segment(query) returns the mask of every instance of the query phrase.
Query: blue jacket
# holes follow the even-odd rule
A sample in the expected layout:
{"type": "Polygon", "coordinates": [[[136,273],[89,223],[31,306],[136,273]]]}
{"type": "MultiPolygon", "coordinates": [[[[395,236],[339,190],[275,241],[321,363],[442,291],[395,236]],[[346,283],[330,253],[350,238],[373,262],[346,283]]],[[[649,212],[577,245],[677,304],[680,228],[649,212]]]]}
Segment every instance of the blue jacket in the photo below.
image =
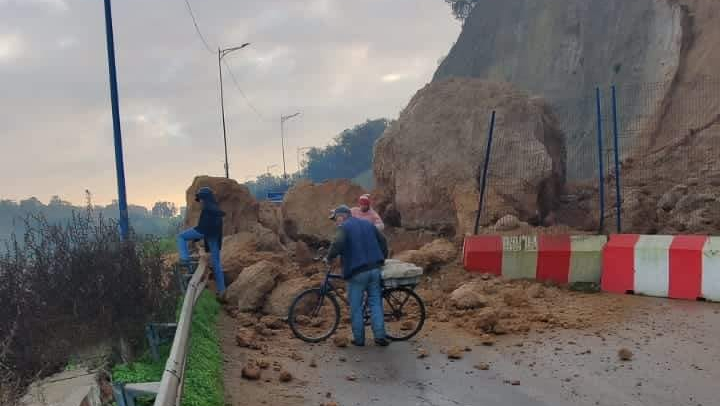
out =
{"type": "Polygon", "coordinates": [[[218,239],[220,248],[222,247],[223,231],[223,218],[225,214],[219,207],[213,194],[198,194],[198,198],[202,203],[203,207],[200,216],[198,224],[195,228],[196,231],[204,236],[206,251],[209,251],[208,239],[218,239]]]}
{"type": "Polygon", "coordinates": [[[335,239],[328,254],[328,259],[331,260],[338,256],[342,256],[343,272],[343,279],[349,279],[359,273],[377,268],[382,265],[387,257],[388,253],[387,243],[385,238],[382,234],[373,224],[368,221],[351,217],[338,227],[335,239]]]}

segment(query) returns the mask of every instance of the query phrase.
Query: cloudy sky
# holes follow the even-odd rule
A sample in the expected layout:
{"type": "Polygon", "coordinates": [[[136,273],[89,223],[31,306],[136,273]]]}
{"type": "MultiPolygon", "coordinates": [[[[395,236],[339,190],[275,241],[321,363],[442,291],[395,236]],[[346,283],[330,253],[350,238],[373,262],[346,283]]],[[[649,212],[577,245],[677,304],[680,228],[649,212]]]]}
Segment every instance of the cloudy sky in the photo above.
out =
{"type": "MultiPolygon", "coordinates": [[[[416,90],[429,81],[440,57],[446,54],[461,29],[444,0],[267,0],[263,1],[191,0],[200,29],[213,49],[251,42],[251,46],[225,57],[254,110],[244,99],[226,72],[225,88],[231,176],[241,182],[265,171],[268,165],[281,164],[279,116],[300,111],[301,116],[286,123],[288,171],[296,170],[296,148],[325,145],[338,133],[369,118],[396,117],[416,90]]],[[[19,199],[34,195],[44,201],[56,194],[79,204],[86,188],[92,191],[97,203],[106,203],[115,198],[116,190],[102,0],[0,0],[0,198],[19,199]]],[[[147,205],[159,200],[183,201],[185,189],[196,174],[223,175],[223,151],[219,109],[217,58],[205,48],[196,34],[183,0],[114,0],[113,10],[129,202],[147,205]]]]}

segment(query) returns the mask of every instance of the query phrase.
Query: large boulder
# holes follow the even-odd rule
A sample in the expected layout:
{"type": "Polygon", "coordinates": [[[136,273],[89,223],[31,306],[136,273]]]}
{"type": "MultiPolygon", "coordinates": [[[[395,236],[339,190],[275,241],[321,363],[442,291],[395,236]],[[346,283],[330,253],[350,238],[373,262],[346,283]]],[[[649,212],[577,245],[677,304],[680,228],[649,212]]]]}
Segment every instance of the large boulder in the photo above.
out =
{"type": "Polygon", "coordinates": [[[348,180],[334,180],[319,184],[315,184],[308,182],[300,182],[286,193],[282,210],[286,234],[294,239],[302,239],[314,243],[331,240],[335,232],[335,224],[328,219],[330,211],[339,205],[344,204],[352,206],[362,194],[366,193],[363,188],[352,183],[348,180]]]}
{"type": "Polygon", "coordinates": [[[417,93],[400,115],[399,119],[390,126],[375,146],[374,169],[380,196],[384,199],[380,206],[393,208],[400,212],[403,227],[459,230],[458,224],[461,219],[466,224],[477,209],[477,198],[465,198],[468,193],[476,192],[483,165],[489,122],[489,111],[497,111],[495,139],[492,146],[489,184],[496,186],[489,197],[490,205],[503,204],[509,207],[490,223],[507,214],[517,215],[522,221],[536,216],[538,197],[544,180],[556,179],[562,188],[566,173],[565,138],[547,104],[541,98],[533,98],[505,83],[496,83],[470,78],[452,78],[427,85],[417,93]],[[509,157],[523,157],[523,159],[505,159],[509,157]]]}
{"type": "Polygon", "coordinates": [[[187,210],[184,223],[186,227],[193,227],[197,225],[201,211],[201,203],[195,202],[195,193],[202,187],[208,187],[212,189],[221,209],[225,212],[223,232],[226,236],[249,230],[258,222],[258,204],[246,186],[238,184],[235,180],[226,178],[203,176],[197,176],[186,192],[187,210]]]}
{"type": "Polygon", "coordinates": [[[279,283],[266,300],[263,310],[264,313],[279,317],[286,317],[290,306],[299,293],[307,289],[320,286],[317,283],[306,277],[301,277],[292,279],[279,283]]]}
{"type": "Polygon", "coordinates": [[[272,231],[280,237],[281,242],[285,242],[286,238],[284,233],[283,226],[282,210],[280,205],[269,201],[261,201],[259,204],[259,223],[266,228],[272,231]]]}
{"type": "Polygon", "coordinates": [[[221,254],[221,259],[226,277],[229,283],[235,280],[245,268],[264,260],[283,266],[287,266],[290,262],[288,253],[279,241],[278,236],[271,231],[256,223],[250,230],[231,235],[224,238],[221,254]]]}
{"type": "Polygon", "coordinates": [[[230,303],[237,303],[238,311],[243,312],[247,312],[259,310],[263,307],[267,294],[271,292],[275,286],[277,278],[279,274],[279,267],[275,264],[268,261],[261,261],[245,269],[233,283],[227,288],[225,299],[230,303]]]}

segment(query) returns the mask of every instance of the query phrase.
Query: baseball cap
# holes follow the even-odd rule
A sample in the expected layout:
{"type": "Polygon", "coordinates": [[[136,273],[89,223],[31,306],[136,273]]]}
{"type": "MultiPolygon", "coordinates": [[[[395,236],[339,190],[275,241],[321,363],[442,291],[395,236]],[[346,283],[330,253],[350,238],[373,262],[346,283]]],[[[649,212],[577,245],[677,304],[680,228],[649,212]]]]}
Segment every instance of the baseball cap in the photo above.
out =
{"type": "Polygon", "coordinates": [[[351,214],[351,210],[348,206],[344,205],[341,205],[331,211],[331,213],[328,219],[335,220],[337,215],[342,214],[350,216],[351,214]]]}

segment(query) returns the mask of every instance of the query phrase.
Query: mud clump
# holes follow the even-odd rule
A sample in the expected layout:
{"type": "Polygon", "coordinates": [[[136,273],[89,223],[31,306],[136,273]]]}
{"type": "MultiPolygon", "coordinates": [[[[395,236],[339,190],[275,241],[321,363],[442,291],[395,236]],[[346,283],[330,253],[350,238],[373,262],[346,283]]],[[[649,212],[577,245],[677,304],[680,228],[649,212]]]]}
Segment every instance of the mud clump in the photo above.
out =
{"type": "Polygon", "coordinates": [[[280,372],[279,378],[280,382],[286,383],[292,381],[293,379],[293,375],[289,372],[285,370],[284,370],[280,372]]]}
{"type": "Polygon", "coordinates": [[[334,345],[339,348],[345,348],[349,346],[350,340],[347,335],[337,335],[333,340],[334,345]]]}
{"type": "Polygon", "coordinates": [[[633,358],[633,352],[626,348],[623,348],[618,351],[618,356],[621,361],[631,361],[633,358]]]}
{"type": "Polygon", "coordinates": [[[253,363],[244,366],[241,372],[241,376],[245,379],[253,381],[259,380],[261,377],[261,370],[258,366],[253,363]]]}
{"type": "Polygon", "coordinates": [[[455,360],[459,360],[463,358],[464,354],[464,349],[461,347],[457,346],[453,346],[445,351],[448,358],[448,359],[455,360]]]}

